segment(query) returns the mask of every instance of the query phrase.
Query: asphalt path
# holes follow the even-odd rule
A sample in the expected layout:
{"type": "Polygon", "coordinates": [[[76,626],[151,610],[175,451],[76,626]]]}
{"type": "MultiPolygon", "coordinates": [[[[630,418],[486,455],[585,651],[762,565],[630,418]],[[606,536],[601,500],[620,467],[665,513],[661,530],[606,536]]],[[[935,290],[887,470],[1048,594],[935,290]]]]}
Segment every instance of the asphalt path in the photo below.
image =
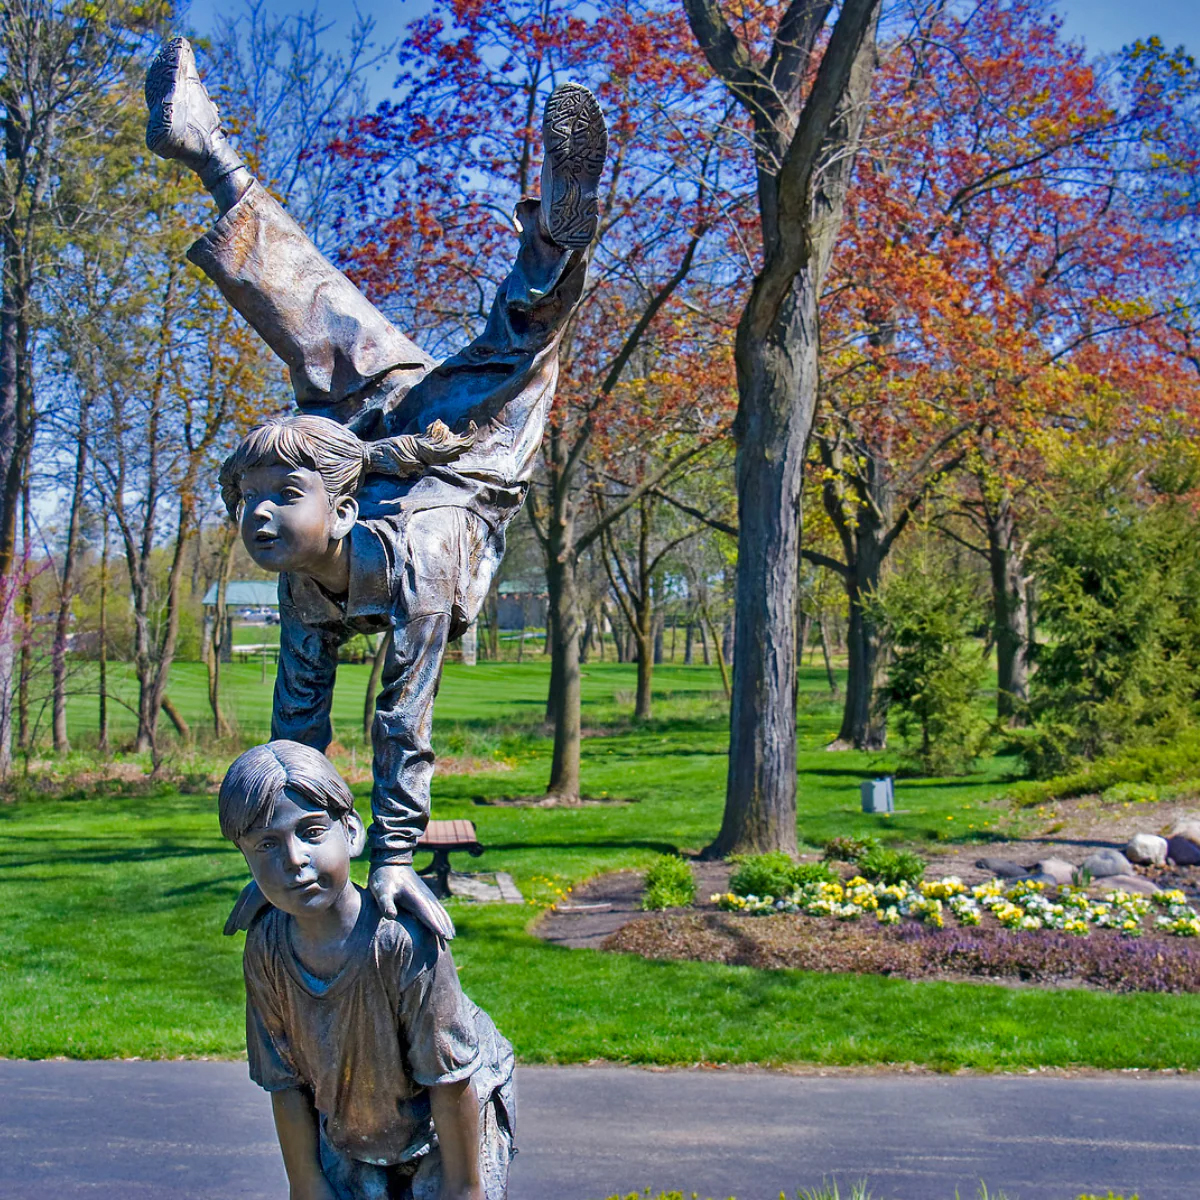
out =
{"type": "MultiPolygon", "coordinates": [[[[1073,1200],[1082,1191],[1139,1193],[1141,1200],[1195,1200],[1200,1194],[1200,1078],[1177,1076],[1012,1077],[879,1074],[815,1076],[760,1072],[525,1067],[519,1070],[518,1154],[511,1176],[511,1200],[592,1200],[649,1187],[748,1200],[771,1200],[834,1177],[843,1185],[866,1178],[880,1200],[952,1200],[957,1187],[965,1200],[974,1200],[980,1179],[1012,1200],[1073,1200]]],[[[281,1200],[287,1195],[266,1096],[248,1081],[245,1064],[218,1062],[0,1062],[0,1197],[10,1200],[52,1197],[281,1200]]]]}

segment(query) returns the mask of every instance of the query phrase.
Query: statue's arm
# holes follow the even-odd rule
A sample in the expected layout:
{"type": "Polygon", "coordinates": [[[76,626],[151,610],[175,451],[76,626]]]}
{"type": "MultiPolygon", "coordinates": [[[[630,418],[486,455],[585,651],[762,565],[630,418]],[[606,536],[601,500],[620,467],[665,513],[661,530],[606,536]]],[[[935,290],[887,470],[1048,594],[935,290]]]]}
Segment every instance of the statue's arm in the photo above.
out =
{"type": "Polygon", "coordinates": [[[271,738],[296,741],[324,752],[333,738],[330,716],[336,674],[339,639],[334,633],[304,625],[299,611],[281,589],[280,604],[280,653],[275,686],[271,730],[271,738]]]}
{"type": "Polygon", "coordinates": [[[441,1200],[485,1200],[480,1173],[480,1121],[479,1104],[472,1082],[469,1078],[453,1083],[434,1085],[429,1088],[433,1122],[441,1152],[443,1176],[441,1200]]]}
{"type": "Polygon", "coordinates": [[[318,1115],[308,1093],[297,1087],[271,1093],[272,1106],[277,1135],[289,1183],[289,1200],[337,1200],[335,1193],[321,1169],[320,1163],[318,1115]]]}

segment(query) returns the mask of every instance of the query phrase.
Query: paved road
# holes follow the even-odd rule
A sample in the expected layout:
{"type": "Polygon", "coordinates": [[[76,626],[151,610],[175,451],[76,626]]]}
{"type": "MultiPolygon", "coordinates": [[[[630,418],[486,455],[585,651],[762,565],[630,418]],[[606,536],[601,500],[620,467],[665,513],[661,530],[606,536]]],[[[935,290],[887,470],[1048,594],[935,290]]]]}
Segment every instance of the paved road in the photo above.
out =
{"type": "MultiPolygon", "coordinates": [[[[844,1183],[868,1177],[878,1198],[951,1200],[956,1187],[973,1200],[979,1179],[1019,1200],[1072,1200],[1081,1190],[1139,1190],[1141,1200],[1195,1200],[1200,1190],[1200,1080],[1189,1078],[1046,1078],[906,1076],[800,1077],[769,1073],[659,1072],[611,1068],[523,1068],[520,1072],[519,1154],[511,1180],[512,1200],[592,1200],[649,1186],[744,1200],[771,1200],[834,1174],[844,1183]]],[[[177,1200],[282,1200],[286,1193],[266,1099],[247,1079],[244,1064],[193,1062],[0,1062],[0,1197],[10,1200],[79,1197],[120,1200],[161,1197],[177,1200]]]]}

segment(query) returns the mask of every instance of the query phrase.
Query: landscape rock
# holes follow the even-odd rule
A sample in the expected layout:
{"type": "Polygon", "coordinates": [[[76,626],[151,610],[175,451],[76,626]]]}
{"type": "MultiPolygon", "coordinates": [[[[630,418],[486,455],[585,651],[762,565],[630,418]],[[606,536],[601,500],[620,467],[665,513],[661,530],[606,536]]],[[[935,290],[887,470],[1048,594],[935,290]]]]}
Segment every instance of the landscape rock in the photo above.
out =
{"type": "Polygon", "coordinates": [[[1186,866],[1200,865],[1200,846],[1189,838],[1181,835],[1174,835],[1167,840],[1167,857],[1177,865],[1186,866]]]}
{"type": "Polygon", "coordinates": [[[1144,833],[1138,833],[1131,838],[1125,849],[1125,857],[1135,864],[1164,865],[1168,852],[1168,843],[1166,839],[1156,835],[1144,833]]]}
{"type": "Polygon", "coordinates": [[[1044,885],[1047,887],[1055,887],[1059,886],[1057,879],[1052,875],[1037,871],[1033,871],[1011,882],[1019,882],[1036,883],[1044,885]]]}
{"type": "Polygon", "coordinates": [[[1029,874],[1029,867],[1009,860],[986,858],[976,861],[976,867],[989,872],[997,877],[1010,879],[1023,878],[1029,874]]]}
{"type": "Polygon", "coordinates": [[[1077,868],[1071,863],[1061,858],[1051,857],[1035,864],[1033,872],[1051,878],[1058,887],[1071,884],[1077,868]]]}
{"type": "Polygon", "coordinates": [[[1105,848],[1087,856],[1081,865],[1080,870],[1088,872],[1095,879],[1119,875],[1134,875],[1132,865],[1124,855],[1113,849],[1105,848]]]}
{"type": "Polygon", "coordinates": [[[1121,890],[1133,894],[1153,895],[1161,890],[1153,882],[1137,875],[1136,874],[1107,876],[1097,882],[1097,886],[1100,891],[1105,893],[1114,890],[1121,890]]]}
{"type": "Polygon", "coordinates": [[[1177,822],[1170,832],[1168,838],[1180,837],[1200,846],[1200,819],[1192,818],[1184,818],[1177,822]]]}

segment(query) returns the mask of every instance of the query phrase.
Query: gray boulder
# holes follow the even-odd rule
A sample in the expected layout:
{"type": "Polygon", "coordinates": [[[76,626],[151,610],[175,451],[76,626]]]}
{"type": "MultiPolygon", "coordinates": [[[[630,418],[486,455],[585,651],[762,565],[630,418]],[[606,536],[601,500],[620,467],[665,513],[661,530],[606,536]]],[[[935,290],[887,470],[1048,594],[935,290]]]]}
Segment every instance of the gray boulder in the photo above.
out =
{"type": "Polygon", "coordinates": [[[1123,854],[1113,849],[1105,848],[1094,853],[1085,858],[1080,869],[1089,873],[1094,880],[1117,875],[1134,875],[1132,865],[1123,854]]]}
{"type": "Polygon", "coordinates": [[[989,872],[997,877],[1010,879],[1023,878],[1029,874],[1029,867],[1009,860],[990,858],[985,858],[976,861],[976,867],[989,872]]]}
{"type": "Polygon", "coordinates": [[[1184,818],[1177,822],[1170,832],[1167,838],[1180,837],[1200,846],[1200,818],[1184,818]]]}
{"type": "Polygon", "coordinates": [[[1096,889],[1102,893],[1106,893],[1113,890],[1122,890],[1128,893],[1150,895],[1157,893],[1160,889],[1151,881],[1136,875],[1117,875],[1105,877],[1096,884],[1096,889]]]}
{"type": "Polygon", "coordinates": [[[1186,866],[1192,866],[1200,864],[1200,845],[1185,836],[1175,835],[1167,839],[1167,857],[1177,865],[1186,866]]]}
{"type": "Polygon", "coordinates": [[[1033,871],[1038,874],[1053,879],[1056,885],[1061,886],[1071,884],[1076,870],[1074,865],[1061,858],[1051,857],[1035,864],[1033,871]]]}
{"type": "Polygon", "coordinates": [[[1168,843],[1166,839],[1156,835],[1144,833],[1138,833],[1131,838],[1125,849],[1125,858],[1136,864],[1163,865],[1167,859],[1168,843]]]}

